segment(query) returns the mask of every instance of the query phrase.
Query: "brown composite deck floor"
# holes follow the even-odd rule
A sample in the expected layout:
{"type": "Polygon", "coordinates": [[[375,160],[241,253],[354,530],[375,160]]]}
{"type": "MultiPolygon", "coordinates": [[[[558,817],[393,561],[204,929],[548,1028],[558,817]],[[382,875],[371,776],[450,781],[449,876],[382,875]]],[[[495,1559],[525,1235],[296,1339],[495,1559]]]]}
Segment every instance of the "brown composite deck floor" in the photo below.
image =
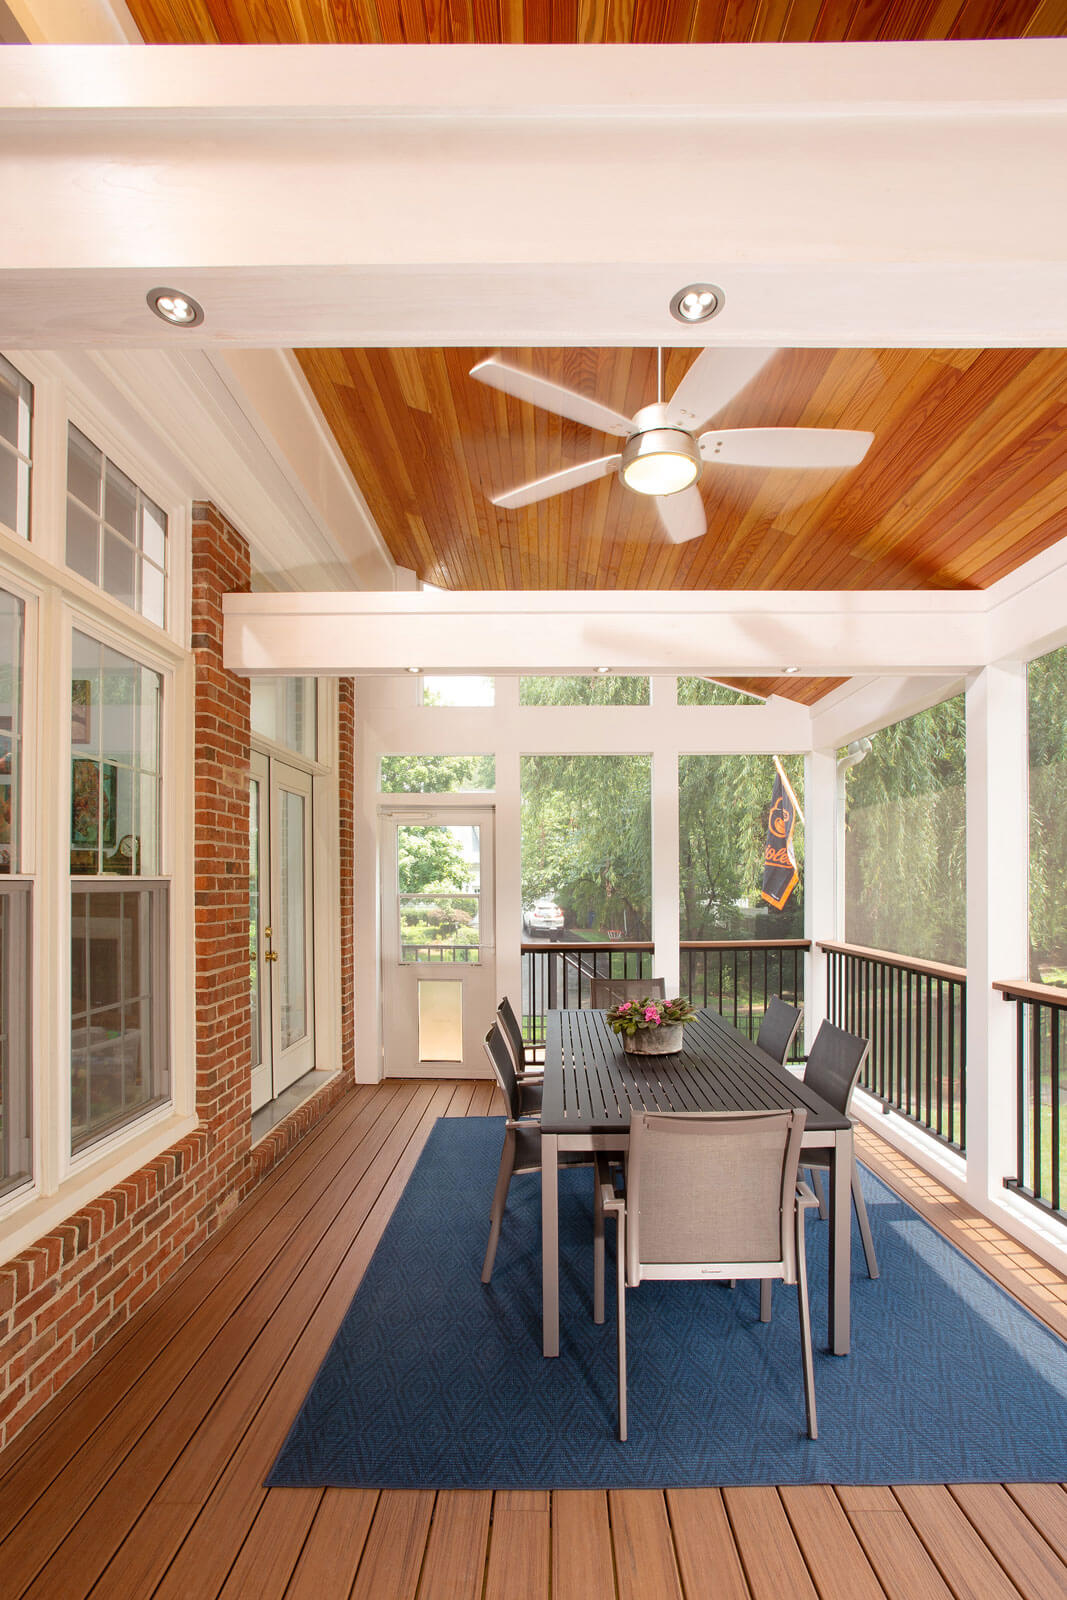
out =
{"type": "MultiPolygon", "coordinates": [[[[262,1489],[261,1483],[437,1115],[484,1115],[491,1109],[489,1085],[395,1082],[358,1090],[328,1115],[223,1229],[0,1458],[0,1597],[51,1600],[227,1597],[404,1600],[763,1600],[951,1600],[1053,1600],[1067,1595],[1067,1491],[1060,1484],[532,1493],[262,1489]]],[[[863,1134],[863,1157],[1061,1332],[1067,1329],[1065,1281],[872,1136],[863,1134]]]]}

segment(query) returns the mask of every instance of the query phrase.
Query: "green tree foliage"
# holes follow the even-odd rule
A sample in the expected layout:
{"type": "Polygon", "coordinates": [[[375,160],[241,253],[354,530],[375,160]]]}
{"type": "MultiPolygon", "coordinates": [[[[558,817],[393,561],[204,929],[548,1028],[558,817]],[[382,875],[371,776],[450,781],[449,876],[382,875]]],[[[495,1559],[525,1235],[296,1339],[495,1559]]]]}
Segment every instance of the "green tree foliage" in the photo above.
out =
{"type": "Polygon", "coordinates": [[[959,966],[966,963],[965,712],[963,696],[958,696],[872,735],[870,754],[846,772],[846,939],[851,943],[959,966]]]}
{"type": "Polygon", "coordinates": [[[543,676],[519,677],[519,703],[524,706],[540,705],[569,706],[648,705],[650,701],[649,677],[597,674],[574,676],[543,676]]]}
{"type": "Polygon", "coordinates": [[[651,925],[651,757],[636,755],[540,755],[521,758],[522,821],[522,898],[525,906],[541,896],[552,896],[562,907],[571,929],[618,930],[628,939],[648,939],[651,925]]]}
{"type": "MultiPolygon", "coordinates": [[[[803,937],[803,825],[798,817],[793,839],[801,880],[781,912],[761,900],[763,854],[775,775],[774,758],[768,755],[682,755],[679,760],[680,925],[682,939],[787,939],[803,937]]],[[[799,802],[803,806],[803,756],[784,756],[781,761],[799,802]]]]}
{"type": "Polygon", "coordinates": [[[1036,981],[1067,985],[1067,894],[1067,828],[1064,783],[1067,778],[1067,648],[1061,648],[1030,663],[1028,673],[1030,817],[1030,917],[1031,977],[1036,981]]]}
{"type": "Polygon", "coordinates": [[[381,757],[380,790],[385,793],[447,793],[494,790],[495,786],[495,758],[490,755],[390,755],[381,757]]]}
{"type": "Polygon", "coordinates": [[[470,865],[464,857],[460,844],[454,833],[446,827],[431,825],[406,825],[399,828],[397,836],[398,886],[400,893],[415,894],[430,891],[460,890],[470,887],[470,865]]]}
{"type": "Polygon", "coordinates": [[[758,705],[764,703],[759,697],[749,695],[707,678],[679,676],[677,680],[677,704],[682,705],[758,705]]]}

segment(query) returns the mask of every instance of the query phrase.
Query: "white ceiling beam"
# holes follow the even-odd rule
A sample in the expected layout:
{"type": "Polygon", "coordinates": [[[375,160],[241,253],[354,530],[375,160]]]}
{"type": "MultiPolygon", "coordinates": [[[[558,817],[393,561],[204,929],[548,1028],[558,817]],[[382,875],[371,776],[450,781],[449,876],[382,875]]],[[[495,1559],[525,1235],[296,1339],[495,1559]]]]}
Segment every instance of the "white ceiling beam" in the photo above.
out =
{"type": "Polygon", "coordinates": [[[10,47],[0,53],[0,203],[8,220],[0,261],[5,344],[236,344],[627,344],[1048,345],[1063,341],[1062,283],[1067,256],[1067,41],[1045,39],[944,44],[654,47],[174,47],[165,51],[10,47]],[[706,328],[686,329],[668,317],[668,298],[684,281],[707,276],[725,288],[727,309],[706,328]],[[146,310],[146,290],[173,279],[205,304],[206,323],[188,335],[166,329],[146,310]]]}
{"type": "Polygon", "coordinates": [[[603,665],[619,672],[777,677],[793,666],[804,676],[927,675],[955,678],[985,663],[989,649],[988,607],[981,593],[612,592],[527,591],[520,593],[476,593],[235,595],[225,598],[225,664],[246,673],[369,674],[422,670],[502,674],[519,672],[588,673],[603,665]]]}

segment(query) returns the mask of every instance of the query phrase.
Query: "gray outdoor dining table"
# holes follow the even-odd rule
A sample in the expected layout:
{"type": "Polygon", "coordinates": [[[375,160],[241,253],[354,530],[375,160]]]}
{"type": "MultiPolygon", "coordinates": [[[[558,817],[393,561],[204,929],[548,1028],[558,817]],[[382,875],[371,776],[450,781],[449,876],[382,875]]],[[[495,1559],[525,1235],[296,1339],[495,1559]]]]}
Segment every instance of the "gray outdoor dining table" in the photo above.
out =
{"type": "Polygon", "coordinates": [[[542,1114],[542,1250],[543,1352],[546,1357],[559,1354],[558,1155],[563,1150],[626,1150],[631,1111],[738,1111],[803,1107],[808,1114],[802,1143],[830,1150],[829,1197],[829,1347],[836,1355],[848,1354],[850,1332],[851,1206],[852,1127],[846,1119],[713,1010],[703,1010],[684,1030],[684,1047],[680,1053],[657,1056],[630,1055],[607,1025],[605,1011],[582,1009],[547,1013],[542,1114]]]}

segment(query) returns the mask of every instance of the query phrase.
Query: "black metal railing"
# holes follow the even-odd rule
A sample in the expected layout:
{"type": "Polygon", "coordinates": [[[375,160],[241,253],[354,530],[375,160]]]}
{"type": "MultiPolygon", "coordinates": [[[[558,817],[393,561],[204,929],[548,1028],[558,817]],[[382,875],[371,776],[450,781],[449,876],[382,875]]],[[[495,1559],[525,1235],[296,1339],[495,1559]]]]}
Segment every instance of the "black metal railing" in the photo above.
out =
{"type": "Polygon", "coordinates": [[[1043,1210],[1067,1221],[1067,1072],[1067,993],[1047,990],[1041,984],[994,984],[1016,1008],[1017,1173],[1005,1179],[1006,1186],[1034,1202],[1043,1210]]]}
{"type": "Polygon", "coordinates": [[[537,1046],[544,1043],[546,1014],[549,1010],[588,1008],[591,1004],[591,979],[596,978],[639,978],[652,976],[652,946],[651,942],[603,943],[569,943],[555,942],[550,944],[522,943],[522,1021],[524,1038],[528,1045],[537,1046]]]}
{"type": "MultiPolygon", "coordinates": [[[[805,955],[811,944],[807,940],[779,942],[683,941],[680,947],[680,992],[696,1006],[713,1008],[749,1037],[755,1039],[770,997],[777,995],[792,1004],[802,1006],[804,1001],[805,955]]],[[[803,1035],[799,1031],[790,1052],[790,1060],[802,1059],[803,1035]]]]}
{"type": "MultiPolygon", "coordinates": [[[[699,1007],[713,1007],[754,1039],[770,996],[778,994],[792,1003],[803,1004],[804,960],[809,942],[801,940],[780,943],[687,941],[682,944],[679,991],[699,1007]]],[[[522,1011],[524,1039],[535,1048],[543,1042],[546,1011],[590,1007],[593,977],[632,978],[652,977],[653,945],[647,942],[628,942],[624,944],[586,943],[522,944],[522,1011]]],[[[798,1039],[793,1049],[797,1060],[803,1044],[798,1039]]]]}
{"type": "Polygon", "coordinates": [[[481,960],[480,945],[464,945],[442,942],[433,943],[402,944],[402,962],[409,963],[476,964],[481,960]]]}
{"type": "Polygon", "coordinates": [[[823,943],[818,947],[827,954],[827,1017],[837,1025],[870,1040],[871,1046],[861,1081],[862,1087],[898,1113],[961,1153],[966,1150],[966,970],[845,945],[823,943]]]}

